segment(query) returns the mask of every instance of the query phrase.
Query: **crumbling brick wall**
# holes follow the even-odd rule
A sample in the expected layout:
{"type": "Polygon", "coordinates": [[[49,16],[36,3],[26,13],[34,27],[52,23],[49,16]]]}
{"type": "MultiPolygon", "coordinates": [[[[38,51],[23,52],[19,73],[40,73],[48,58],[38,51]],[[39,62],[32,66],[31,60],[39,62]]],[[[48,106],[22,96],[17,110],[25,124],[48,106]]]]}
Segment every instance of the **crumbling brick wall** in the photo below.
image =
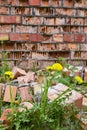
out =
{"type": "Polygon", "coordinates": [[[2,48],[2,44],[0,44],[0,59],[4,60],[4,56],[5,52],[9,52],[7,54],[7,59],[10,61],[11,65],[17,65],[21,67],[31,67],[34,65],[38,67],[45,67],[45,66],[50,64],[58,59],[58,57],[65,57],[69,63],[71,63],[75,65],[82,65],[86,66],[87,64],[87,0],[0,0],[0,40],[4,42],[4,46],[2,48]]]}

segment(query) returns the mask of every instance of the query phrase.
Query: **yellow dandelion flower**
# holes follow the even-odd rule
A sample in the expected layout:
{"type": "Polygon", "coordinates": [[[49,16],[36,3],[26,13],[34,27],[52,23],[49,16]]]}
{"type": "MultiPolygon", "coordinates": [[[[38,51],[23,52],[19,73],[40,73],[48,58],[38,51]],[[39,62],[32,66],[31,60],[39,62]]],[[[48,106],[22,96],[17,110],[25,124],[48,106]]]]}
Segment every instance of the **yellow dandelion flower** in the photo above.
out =
{"type": "Polygon", "coordinates": [[[16,100],[13,102],[18,105],[20,103],[18,102],[20,101],[16,100]]]}
{"type": "Polygon", "coordinates": [[[5,75],[9,77],[7,78],[13,79],[14,77],[13,73],[11,71],[7,71],[6,70],[5,75]]]}
{"type": "Polygon", "coordinates": [[[53,70],[63,71],[61,70],[63,70],[63,66],[59,63],[54,63],[52,66],[53,70]]]}
{"type": "Polygon", "coordinates": [[[75,80],[76,80],[78,84],[82,84],[83,82],[82,78],[79,76],[75,76],[75,80]]]}
{"type": "Polygon", "coordinates": [[[52,70],[54,68],[52,66],[48,66],[47,65],[46,70],[52,70]]]}

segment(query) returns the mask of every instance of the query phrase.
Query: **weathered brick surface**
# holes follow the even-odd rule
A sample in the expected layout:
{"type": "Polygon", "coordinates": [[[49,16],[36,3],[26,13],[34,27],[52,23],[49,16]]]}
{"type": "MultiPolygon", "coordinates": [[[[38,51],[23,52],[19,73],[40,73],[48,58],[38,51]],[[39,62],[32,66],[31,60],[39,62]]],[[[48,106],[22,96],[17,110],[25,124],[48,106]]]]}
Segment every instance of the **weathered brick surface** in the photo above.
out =
{"type": "Polygon", "coordinates": [[[25,72],[26,71],[15,66],[12,71],[12,72],[14,76],[14,78],[18,78],[16,77],[20,76],[28,74],[25,72]]]}
{"type": "MultiPolygon", "coordinates": [[[[48,89],[48,98],[49,100],[53,100],[57,98],[58,96],[58,94],[60,94],[68,89],[68,87],[64,85],[59,83],[60,84],[56,84],[58,85],[52,87],[48,89]]],[[[65,101],[67,103],[74,103],[77,108],[81,108],[82,106],[83,97],[81,93],[80,95],[80,93],[75,91],[76,90],[72,90],[71,93],[72,94],[68,97],[70,98],[65,101]]],[[[65,95],[70,93],[68,92],[67,91],[65,95]]]]}
{"type": "Polygon", "coordinates": [[[9,8],[5,7],[0,7],[0,14],[9,14],[9,8]]]}
{"type": "Polygon", "coordinates": [[[39,6],[40,4],[40,0],[33,0],[35,1],[29,0],[29,5],[34,6],[39,6]]]}
{"type": "Polygon", "coordinates": [[[0,23],[2,24],[6,23],[4,24],[17,24],[21,22],[21,20],[20,16],[6,16],[2,15],[4,16],[0,16],[0,23]]]}
{"type": "Polygon", "coordinates": [[[5,41],[9,40],[9,35],[7,34],[0,34],[0,41],[5,41]]]}
{"type": "Polygon", "coordinates": [[[74,34],[64,34],[64,42],[74,42],[74,34]]]}
{"type": "Polygon", "coordinates": [[[26,101],[33,101],[32,95],[31,95],[29,91],[29,87],[25,87],[27,86],[19,88],[21,99],[23,102],[26,101]]]}
{"type": "Polygon", "coordinates": [[[30,103],[28,102],[25,102],[21,103],[19,108],[18,109],[19,112],[21,112],[25,110],[26,112],[26,108],[29,109],[30,109],[34,106],[30,103]],[[23,109],[23,107],[24,107],[24,108],[23,109]]]}
{"type": "MultiPolygon", "coordinates": [[[[37,60],[38,67],[42,61],[44,66],[45,62],[49,62],[48,59],[52,61],[57,59],[58,57],[63,56],[67,59],[67,61],[76,65],[86,65],[87,56],[86,58],[87,48],[86,46],[87,40],[87,0],[77,1],[79,0],[26,0],[0,0],[0,37],[0,41],[4,39],[1,37],[5,35],[6,37],[4,40],[5,51],[10,51],[11,52],[7,55],[8,59],[13,60],[15,64],[20,65],[20,61],[22,66],[24,66],[24,60],[22,64],[22,60],[26,59],[28,61],[27,65],[30,69],[31,64],[28,64],[30,60],[33,62],[33,59],[37,60]],[[78,52],[76,51],[79,51],[80,55],[78,61],[78,52]],[[12,46],[8,48],[8,44],[12,46]],[[9,41],[8,43],[5,41],[9,41]]],[[[0,50],[2,49],[0,45],[0,50]]]]}
{"type": "Polygon", "coordinates": [[[85,35],[81,34],[76,34],[75,37],[75,42],[84,42],[85,40],[85,35]]]}
{"type": "Polygon", "coordinates": [[[7,102],[11,102],[11,93],[12,95],[12,100],[14,101],[16,97],[17,91],[17,87],[15,86],[6,86],[5,92],[4,95],[3,101],[7,102]]]}
{"type": "Polygon", "coordinates": [[[12,112],[12,109],[10,108],[8,108],[4,110],[0,118],[0,121],[4,124],[9,122],[8,119],[8,114],[12,112]]]}
{"type": "Polygon", "coordinates": [[[30,72],[25,75],[27,76],[21,76],[16,79],[18,79],[18,83],[28,83],[34,81],[35,81],[35,73],[34,72],[30,72]]]}

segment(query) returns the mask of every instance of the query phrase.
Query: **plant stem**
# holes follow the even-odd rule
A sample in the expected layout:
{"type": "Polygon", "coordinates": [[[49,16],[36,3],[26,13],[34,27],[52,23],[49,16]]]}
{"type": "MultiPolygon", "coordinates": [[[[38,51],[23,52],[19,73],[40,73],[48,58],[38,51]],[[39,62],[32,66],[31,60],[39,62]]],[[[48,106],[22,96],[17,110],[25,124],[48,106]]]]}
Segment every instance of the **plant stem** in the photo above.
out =
{"type": "Polygon", "coordinates": [[[46,115],[45,114],[45,110],[47,105],[47,97],[48,89],[50,84],[50,80],[49,80],[45,77],[44,90],[44,94],[43,92],[42,96],[41,109],[42,114],[46,115]]]}
{"type": "Polygon", "coordinates": [[[12,111],[11,113],[12,121],[13,123],[14,115],[14,106],[12,94],[12,89],[11,84],[9,79],[8,78],[9,83],[10,93],[10,99],[11,105],[10,103],[12,111]]]}

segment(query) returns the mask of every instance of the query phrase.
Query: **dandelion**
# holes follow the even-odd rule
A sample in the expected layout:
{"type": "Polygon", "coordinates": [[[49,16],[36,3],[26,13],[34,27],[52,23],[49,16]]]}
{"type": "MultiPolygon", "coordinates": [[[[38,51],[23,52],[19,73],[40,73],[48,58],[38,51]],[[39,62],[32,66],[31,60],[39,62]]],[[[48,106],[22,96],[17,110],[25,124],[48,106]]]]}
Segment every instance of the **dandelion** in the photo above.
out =
{"type": "Polygon", "coordinates": [[[6,75],[9,79],[13,79],[14,77],[13,73],[10,71],[6,71],[5,73],[5,77],[6,75]]]}
{"type": "Polygon", "coordinates": [[[53,67],[52,66],[48,66],[47,65],[46,70],[53,70],[53,67]]]}
{"type": "Polygon", "coordinates": [[[63,71],[61,70],[63,70],[63,66],[59,63],[54,63],[52,66],[53,70],[63,71]]]}
{"type": "Polygon", "coordinates": [[[75,80],[76,80],[78,84],[82,84],[83,82],[82,78],[79,76],[75,76],[75,80]]]}
{"type": "Polygon", "coordinates": [[[20,101],[16,100],[13,102],[18,105],[20,103],[18,102],[20,101]]]}

